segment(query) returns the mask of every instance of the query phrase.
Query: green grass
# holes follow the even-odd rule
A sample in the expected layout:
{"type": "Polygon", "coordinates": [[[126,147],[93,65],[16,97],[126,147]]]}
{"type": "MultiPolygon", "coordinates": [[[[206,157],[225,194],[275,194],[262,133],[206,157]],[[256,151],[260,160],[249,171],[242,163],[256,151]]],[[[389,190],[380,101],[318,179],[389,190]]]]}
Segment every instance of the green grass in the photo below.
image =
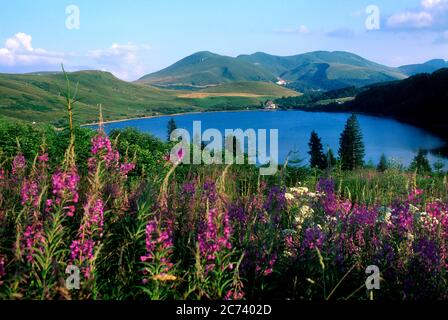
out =
{"type": "Polygon", "coordinates": [[[237,82],[225,84],[220,85],[201,90],[201,92],[216,93],[244,93],[261,95],[274,97],[277,96],[297,96],[300,94],[297,92],[272,83],[262,82],[253,82],[245,81],[243,82],[237,82]]]}
{"type": "MultiPolygon", "coordinates": [[[[78,95],[79,101],[75,107],[75,120],[79,123],[88,123],[96,121],[98,117],[98,104],[102,104],[103,112],[105,121],[146,116],[190,112],[224,110],[237,110],[257,106],[268,97],[278,97],[295,94],[294,92],[272,84],[246,82],[231,84],[214,88],[218,92],[225,93],[234,90],[245,93],[253,93],[264,97],[224,97],[216,96],[199,99],[183,98],[179,96],[191,91],[166,90],[147,85],[122,81],[107,72],[93,71],[83,71],[68,74],[72,85],[79,84],[78,95]]],[[[0,117],[9,120],[20,120],[28,122],[62,124],[65,119],[65,110],[63,102],[63,96],[66,91],[66,84],[62,73],[43,73],[39,74],[0,74],[0,117]]]]}
{"type": "Polygon", "coordinates": [[[231,57],[223,56],[209,52],[198,52],[181,60],[169,67],[157,72],[142,77],[139,82],[151,84],[168,85],[174,85],[172,84],[195,86],[210,85],[238,81],[275,81],[274,75],[267,71],[255,65],[247,63],[231,57]]]}

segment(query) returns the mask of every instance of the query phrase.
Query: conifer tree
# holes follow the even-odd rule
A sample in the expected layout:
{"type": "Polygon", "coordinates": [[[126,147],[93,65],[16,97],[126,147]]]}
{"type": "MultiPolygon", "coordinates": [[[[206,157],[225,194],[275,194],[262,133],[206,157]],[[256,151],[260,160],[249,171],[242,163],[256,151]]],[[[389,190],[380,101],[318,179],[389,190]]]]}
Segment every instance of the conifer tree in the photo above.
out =
{"type": "Polygon", "coordinates": [[[310,156],[310,164],[311,168],[325,169],[327,167],[326,160],[325,156],[323,152],[323,147],[321,141],[321,140],[318,135],[315,131],[312,131],[310,139],[308,144],[310,149],[308,153],[310,156]]]}
{"type": "Polygon", "coordinates": [[[386,154],[382,154],[380,160],[379,165],[378,163],[377,170],[380,172],[384,172],[388,169],[389,165],[388,161],[385,155],[386,154]]]}
{"type": "Polygon", "coordinates": [[[415,172],[419,174],[428,174],[432,172],[431,166],[427,157],[425,151],[424,151],[420,149],[418,153],[411,164],[410,169],[415,172]]]}
{"type": "Polygon", "coordinates": [[[363,137],[359,123],[355,114],[352,114],[346,122],[344,130],[341,135],[340,139],[339,154],[340,162],[341,160],[342,169],[347,170],[352,170],[364,166],[365,149],[363,141],[363,137]]]}
{"type": "Polygon", "coordinates": [[[167,130],[167,141],[170,141],[170,137],[172,132],[177,129],[177,126],[174,119],[172,118],[168,121],[167,130]]]}
{"type": "Polygon", "coordinates": [[[337,161],[336,157],[335,157],[332,149],[330,148],[329,147],[325,156],[326,163],[326,167],[330,169],[331,168],[335,167],[337,163],[337,161]]]}

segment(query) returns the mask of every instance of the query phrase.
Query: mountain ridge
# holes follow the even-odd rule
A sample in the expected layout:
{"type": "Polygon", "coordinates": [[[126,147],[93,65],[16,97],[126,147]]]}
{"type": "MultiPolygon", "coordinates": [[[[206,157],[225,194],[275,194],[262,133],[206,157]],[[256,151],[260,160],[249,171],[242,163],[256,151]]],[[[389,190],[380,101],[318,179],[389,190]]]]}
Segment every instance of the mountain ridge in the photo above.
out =
{"type": "Polygon", "coordinates": [[[245,54],[234,57],[225,56],[207,51],[200,51],[184,58],[164,69],[141,77],[137,82],[166,87],[175,86],[208,86],[236,81],[259,81],[270,82],[285,81],[289,87],[298,91],[305,90],[331,90],[354,85],[362,86],[378,82],[402,79],[407,77],[397,68],[388,67],[366,59],[353,53],[342,51],[317,51],[289,56],[277,56],[262,52],[257,52],[249,55],[245,54]]]}

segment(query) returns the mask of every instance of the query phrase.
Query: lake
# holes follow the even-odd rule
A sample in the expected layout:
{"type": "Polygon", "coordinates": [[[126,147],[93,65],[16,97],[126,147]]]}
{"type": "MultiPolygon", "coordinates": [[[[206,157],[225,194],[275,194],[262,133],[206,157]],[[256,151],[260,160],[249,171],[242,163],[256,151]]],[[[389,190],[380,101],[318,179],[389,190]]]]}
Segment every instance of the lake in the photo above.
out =
{"type": "MultiPolygon", "coordinates": [[[[342,113],[315,113],[299,111],[249,111],[245,112],[220,112],[189,114],[173,116],[178,127],[186,129],[192,134],[193,121],[202,121],[202,133],[205,129],[212,128],[220,130],[224,136],[224,129],[279,129],[279,158],[281,164],[291,150],[297,152],[297,157],[303,160],[304,164],[308,162],[308,143],[311,131],[315,130],[321,138],[325,149],[330,146],[337,155],[340,134],[346,121],[350,114],[342,113]]],[[[431,150],[439,148],[445,145],[443,140],[421,129],[389,119],[363,115],[358,115],[359,122],[363,133],[366,150],[366,162],[370,161],[377,164],[383,152],[387,157],[405,165],[409,165],[419,149],[431,150]]],[[[166,139],[167,129],[167,123],[171,116],[155,117],[110,123],[105,125],[106,131],[128,127],[134,127],[144,132],[148,132],[162,139],[166,139]]],[[[440,157],[429,153],[429,160],[433,163],[440,157]]],[[[441,160],[448,166],[448,162],[445,158],[441,160]]]]}

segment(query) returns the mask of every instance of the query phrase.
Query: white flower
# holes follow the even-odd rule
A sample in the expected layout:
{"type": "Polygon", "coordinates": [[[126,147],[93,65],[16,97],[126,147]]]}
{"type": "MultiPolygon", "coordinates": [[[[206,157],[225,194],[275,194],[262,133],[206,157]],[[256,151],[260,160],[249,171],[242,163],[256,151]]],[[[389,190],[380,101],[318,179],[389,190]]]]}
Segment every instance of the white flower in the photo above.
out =
{"type": "Polygon", "coordinates": [[[313,198],[317,198],[317,194],[315,193],[310,192],[309,194],[308,192],[308,195],[309,197],[315,199],[313,198]]]}
{"type": "Polygon", "coordinates": [[[294,188],[290,188],[290,192],[295,193],[296,193],[300,196],[308,193],[309,191],[310,190],[306,187],[298,187],[294,188]]]}
{"type": "Polygon", "coordinates": [[[307,217],[311,216],[314,212],[314,210],[310,207],[306,205],[305,205],[303,206],[302,206],[300,210],[300,214],[306,217],[307,217]]]}
{"type": "Polygon", "coordinates": [[[411,213],[415,213],[419,212],[419,209],[413,205],[411,203],[409,206],[409,209],[411,213]]]}
{"type": "Polygon", "coordinates": [[[285,193],[285,199],[289,201],[291,201],[295,200],[295,198],[293,194],[289,193],[285,193]]]}

